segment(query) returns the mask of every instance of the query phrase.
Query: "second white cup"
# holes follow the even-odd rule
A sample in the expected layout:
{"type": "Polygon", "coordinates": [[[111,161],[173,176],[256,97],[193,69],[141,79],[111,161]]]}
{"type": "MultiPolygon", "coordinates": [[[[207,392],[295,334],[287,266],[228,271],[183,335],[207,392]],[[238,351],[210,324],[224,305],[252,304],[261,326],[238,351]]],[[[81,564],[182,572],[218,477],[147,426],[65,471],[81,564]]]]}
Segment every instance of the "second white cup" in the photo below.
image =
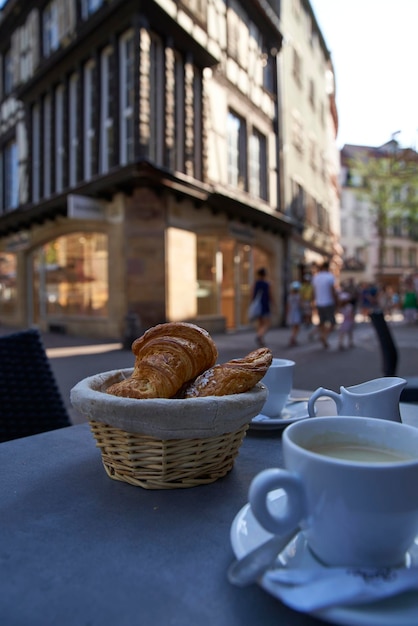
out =
{"type": "Polygon", "coordinates": [[[268,397],[261,411],[262,414],[272,418],[279,417],[287,401],[293,385],[293,378],[295,362],[287,359],[273,358],[273,361],[261,382],[268,388],[268,397]]]}

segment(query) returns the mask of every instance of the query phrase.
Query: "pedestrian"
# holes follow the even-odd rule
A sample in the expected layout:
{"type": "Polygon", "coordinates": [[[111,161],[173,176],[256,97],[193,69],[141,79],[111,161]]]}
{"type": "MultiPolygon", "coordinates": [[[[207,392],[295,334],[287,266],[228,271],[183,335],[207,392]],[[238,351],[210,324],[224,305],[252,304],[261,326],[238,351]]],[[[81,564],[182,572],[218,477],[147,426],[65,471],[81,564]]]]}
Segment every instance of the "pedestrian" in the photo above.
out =
{"type": "Polygon", "coordinates": [[[417,318],[417,312],[418,306],[417,295],[415,291],[414,286],[412,281],[407,281],[404,294],[402,300],[402,307],[404,320],[409,324],[413,324],[417,318]]]}
{"type": "Polygon", "coordinates": [[[312,325],[313,303],[314,297],[314,293],[310,275],[306,273],[303,277],[302,283],[300,289],[300,293],[302,313],[302,323],[306,328],[310,328],[312,325]]]}
{"type": "Polygon", "coordinates": [[[298,281],[291,282],[290,291],[287,301],[287,323],[291,329],[291,333],[288,346],[293,347],[298,344],[297,339],[302,321],[302,303],[300,291],[301,287],[301,283],[298,281]]]}
{"type": "Polygon", "coordinates": [[[348,345],[346,346],[350,348],[354,346],[353,335],[355,320],[355,309],[352,300],[351,294],[347,292],[342,292],[339,297],[340,312],[343,317],[343,319],[339,327],[338,336],[339,334],[339,349],[342,350],[345,348],[345,341],[347,338],[348,345]]]}
{"type": "Polygon", "coordinates": [[[267,279],[267,271],[265,268],[261,268],[257,271],[256,278],[257,276],[253,289],[253,301],[260,297],[260,311],[255,319],[256,325],[256,343],[261,347],[265,346],[265,335],[270,327],[271,321],[271,307],[273,303],[272,289],[270,283],[267,279]]]}
{"type": "Polygon", "coordinates": [[[325,261],[314,276],[312,281],[314,292],[315,302],[319,319],[319,327],[320,339],[324,348],[328,348],[328,335],[335,326],[335,310],[337,301],[335,285],[335,277],[329,269],[329,262],[325,261]]]}

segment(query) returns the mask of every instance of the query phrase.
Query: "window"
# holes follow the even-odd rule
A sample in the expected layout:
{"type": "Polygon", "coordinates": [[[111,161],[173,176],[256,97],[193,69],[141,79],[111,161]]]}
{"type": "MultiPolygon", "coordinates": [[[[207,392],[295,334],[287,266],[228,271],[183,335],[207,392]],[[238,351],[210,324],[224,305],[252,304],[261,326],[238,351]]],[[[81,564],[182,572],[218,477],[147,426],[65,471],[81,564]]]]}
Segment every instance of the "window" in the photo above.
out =
{"type": "Polygon", "coordinates": [[[37,203],[40,199],[40,187],[41,165],[41,132],[40,128],[41,120],[40,107],[38,103],[32,107],[32,157],[31,161],[32,167],[32,202],[37,203]]]}
{"type": "Polygon", "coordinates": [[[292,116],[292,143],[296,150],[302,155],[304,150],[304,132],[303,123],[300,115],[298,112],[294,112],[292,116]]]}
{"type": "Polygon", "coordinates": [[[402,249],[398,247],[394,247],[393,250],[393,265],[396,267],[401,267],[402,265],[402,249]]]}
{"type": "Polygon", "coordinates": [[[13,86],[13,69],[12,54],[10,48],[5,54],[3,60],[3,83],[4,95],[7,95],[11,93],[13,86]]]}
{"type": "Polygon", "coordinates": [[[120,162],[122,165],[133,161],[134,157],[134,100],[135,96],[134,83],[134,41],[133,32],[130,31],[124,35],[120,41],[120,162]]]}
{"type": "Polygon", "coordinates": [[[317,143],[315,139],[316,138],[310,138],[309,143],[309,151],[310,165],[312,169],[312,170],[316,171],[317,167],[317,143]]]}
{"type": "Polygon", "coordinates": [[[47,4],[42,14],[43,41],[43,55],[47,57],[53,53],[59,46],[58,6],[56,0],[47,4]]]}
{"type": "Polygon", "coordinates": [[[255,130],[254,130],[249,139],[249,191],[254,195],[267,201],[267,164],[266,141],[265,136],[255,130]]]}
{"type": "Polygon", "coordinates": [[[79,125],[77,111],[79,83],[78,74],[73,74],[70,79],[69,84],[69,136],[70,140],[69,151],[69,186],[75,186],[78,180],[77,171],[79,144],[78,136],[79,134],[79,125]]]}
{"type": "Polygon", "coordinates": [[[246,131],[245,122],[233,113],[229,111],[227,121],[227,166],[228,184],[236,187],[242,190],[246,190],[246,131]]]}
{"type": "Polygon", "coordinates": [[[82,0],[82,19],[86,19],[95,12],[102,6],[103,2],[103,0],[82,0]]]}
{"type": "Polygon", "coordinates": [[[150,157],[157,165],[163,165],[164,126],[164,49],[161,39],[155,35],[152,35],[150,49],[150,71],[149,75],[150,81],[150,89],[149,102],[151,114],[150,117],[150,157]]]}
{"type": "Polygon", "coordinates": [[[312,108],[313,109],[315,109],[315,84],[312,78],[309,81],[309,101],[312,108]]]}
{"type": "Polygon", "coordinates": [[[111,70],[112,48],[108,47],[102,52],[101,59],[101,103],[100,142],[100,172],[104,173],[108,171],[112,164],[112,160],[114,143],[114,133],[113,118],[111,112],[112,84],[111,75],[111,70]]]}
{"type": "Polygon", "coordinates": [[[198,69],[194,67],[193,94],[194,109],[193,114],[194,124],[193,131],[194,159],[194,163],[193,174],[196,179],[202,179],[202,78],[198,69]]]}
{"type": "Polygon", "coordinates": [[[184,113],[185,107],[185,79],[183,58],[179,54],[175,54],[175,119],[174,123],[175,127],[174,158],[174,166],[177,171],[181,172],[185,172],[185,158],[184,151],[185,117],[184,113]]]}
{"type": "Polygon", "coordinates": [[[48,243],[41,248],[35,257],[35,294],[46,299],[45,306],[46,315],[56,318],[62,315],[101,317],[107,316],[108,296],[108,239],[106,234],[78,232],[63,236],[48,243]]]}
{"type": "Polygon", "coordinates": [[[302,63],[301,58],[298,52],[294,48],[293,53],[293,75],[296,82],[300,87],[302,84],[302,63]]]}
{"type": "Polygon", "coordinates": [[[95,119],[94,102],[95,92],[94,75],[95,65],[93,61],[89,61],[84,68],[84,176],[85,180],[90,180],[94,172],[94,164],[96,139],[95,132],[95,119]]]}
{"type": "Polygon", "coordinates": [[[206,23],[207,0],[183,0],[183,4],[197,17],[202,21],[206,23]]]}
{"type": "Polygon", "coordinates": [[[18,193],[19,189],[18,180],[18,150],[16,141],[12,141],[6,145],[4,152],[4,209],[9,210],[17,208],[19,201],[19,197],[18,193]]]}
{"type": "Polygon", "coordinates": [[[51,192],[51,97],[47,94],[43,100],[43,193],[44,197],[50,196],[51,192]]]}
{"type": "Polygon", "coordinates": [[[17,262],[16,255],[11,253],[1,252],[0,255],[0,317],[5,314],[12,315],[17,309],[17,262]]]}
{"type": "Polygon", "coordinates": [[[55,93],[55,191],[59,193],[62,192],[64,184],[64,161],[65,157],[64,138],[64,89],[62,85],[56,88],[55,93]]]}
{"type": "Polygon", "coordinates": [[[292,180],[292,200],[291,204],[290,217],[294,218],[299,221],[304,221],[306,216],[310,223],[316,223],[316,217],[314,214],[313,202],[307,200],[304,188],[298,183],[294,180],[292,180]],[[308,207],[308,211],[305,210],[305,204],[308,207]]]}

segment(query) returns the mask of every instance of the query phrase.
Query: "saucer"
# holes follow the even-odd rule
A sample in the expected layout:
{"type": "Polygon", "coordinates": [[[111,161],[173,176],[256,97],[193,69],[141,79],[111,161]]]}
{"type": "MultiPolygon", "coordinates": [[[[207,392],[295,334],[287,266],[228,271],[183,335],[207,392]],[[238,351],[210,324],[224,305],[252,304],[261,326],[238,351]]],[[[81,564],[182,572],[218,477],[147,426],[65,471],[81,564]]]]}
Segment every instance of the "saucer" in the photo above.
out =
{"type": "Polygon", "coordinates": [[[304,401],[298,402],[293,401],[286,405],[283,409],[279,417],[271,418],[261,413],[253,418],[250,423],[250,429],[263,430],[282,429],[288,425],[296,421],[307,418],[309,417],[307,409],[307,402],[304,401]]]}
{"type": "MultiPolygon", "coordinates": [[[[405,593],[368,604],[332,607],[312,614],[313,616],[325,621],[344,626],[416,626],[418,611],[418,590],[405,593]]],[[[269,539],[272,535],[261,526],[254,517],[249,504],[247,504],[236,514],[231,527],[230,536],[232,547],[236,558],[241,558],[253,549],[269,539]]],[[[308,548],[303,533],[298,533],[278,557],[281,565],[290,568],[305,568],[323,570],[324,566],[316,560],[308,548]]],[[[286,496],[282,488],[269,493],[269,505],[276,514],[280,513],[286,501],[286,496]]],[[[406,562],[410,565],[418,566],[418,536],[408,552],[406,562]]],[[[267,580],[264,576],[260,581],[260,586],[274,597],[274,585],[269,585],[267,580]]]]}

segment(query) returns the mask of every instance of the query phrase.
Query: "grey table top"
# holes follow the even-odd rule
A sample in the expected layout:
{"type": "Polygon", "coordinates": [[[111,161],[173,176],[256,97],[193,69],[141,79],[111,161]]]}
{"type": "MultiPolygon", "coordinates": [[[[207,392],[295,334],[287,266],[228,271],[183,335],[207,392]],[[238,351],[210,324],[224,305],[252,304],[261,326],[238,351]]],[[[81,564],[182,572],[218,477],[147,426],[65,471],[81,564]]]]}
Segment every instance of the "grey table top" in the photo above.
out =
{"type": "MultiPolygon", "coordinates": [[[[259,624],[266,626],[312,626],[323,622],[290,610],[255,585],[245,589],[236,588],[227,581],[226,572],[233,557],[229,534],[232,520],[247,500],[248,487],[255,474],[268,467],[281,464],[281,440],[279,431],[251,431],[244,441],[233,469],[228,475],[212,484],[188,489],[148,490],[111,480],[103,470],[100,454],[86,424],[0,444],[1,521],[0,546],[0,624],[7,626],[168,626],[243,626],[259,624]]],[[[417,416],[416,405],[409,413],[417,416]]]]}

